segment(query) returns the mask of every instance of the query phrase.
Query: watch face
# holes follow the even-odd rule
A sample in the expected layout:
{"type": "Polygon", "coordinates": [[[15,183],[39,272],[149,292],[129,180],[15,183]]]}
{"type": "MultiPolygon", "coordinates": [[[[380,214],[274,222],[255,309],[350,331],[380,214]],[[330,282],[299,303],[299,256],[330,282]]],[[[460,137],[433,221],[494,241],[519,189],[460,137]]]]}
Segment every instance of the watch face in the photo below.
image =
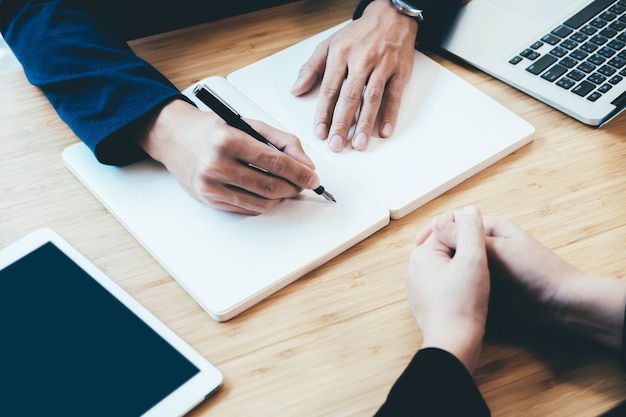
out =
{"type": "Polygon", "coordinates": [[[421,7],[419,6],[417,1],[409,0],[395,0],[396,3],[403,8],[413,11],[421,10],[421,7]]]}
{"type": "Polygon", "coordinates": [[[423,10],[417,5],[417,1],[407,0],[391,0],[392,2],[399,11],[404,14],[415,18],[422,22],[423,19],[423,10]]]}

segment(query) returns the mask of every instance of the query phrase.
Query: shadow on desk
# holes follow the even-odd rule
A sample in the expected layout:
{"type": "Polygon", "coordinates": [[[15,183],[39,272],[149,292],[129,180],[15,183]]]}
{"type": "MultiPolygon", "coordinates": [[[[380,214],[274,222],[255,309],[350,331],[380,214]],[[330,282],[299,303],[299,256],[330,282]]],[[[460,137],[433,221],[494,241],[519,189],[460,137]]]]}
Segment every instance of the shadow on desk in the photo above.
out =
{"type": "MultiPolygon", "coordinates": [[[[512,376],[511,381],[526,387],[519,395],[528,397],[524,402],[529,407],[537,405],[543,392],[570,385],[601,396],[617,405],[626,399],[626,375],[619,368],[618,352],[562,329],[550,325],[544,320],[532,319],[520,316],[519,312],[514,312],[505,299],[495,302],[492,298],[489,308],[489,316],[481,361],[475,373],[475,378],[487,398],[491,389],[495,395],[501,387],[502,381],[501,374],[506,373],[512,376]],[[530,361],[539,364],[532,369],[527,368],[530,361]],[[616,378],[605,378],[609,373],[616,378]],[[533,394],[537,396],[537,400],[533,402],[533,394]],[[528,383],[519,382],[528,379],[528,383]],[[588,384],[591,379],[594,383],[588,384]]],[[[563,401],[567,399],[567,393],[562,393],[563,401]]]]}

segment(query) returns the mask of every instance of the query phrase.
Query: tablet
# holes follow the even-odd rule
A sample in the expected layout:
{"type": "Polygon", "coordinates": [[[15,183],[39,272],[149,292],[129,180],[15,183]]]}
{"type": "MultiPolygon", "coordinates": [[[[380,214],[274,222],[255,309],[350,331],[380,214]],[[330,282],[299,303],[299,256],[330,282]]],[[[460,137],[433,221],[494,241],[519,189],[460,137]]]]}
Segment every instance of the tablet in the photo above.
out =
{"type": "Polygon", "coordinates": [[[0,415],[117,416],[179,416],[184,414],[221,386],[223,377],[215,367],[51,229],[39,229],[0,251],[0,318],[1,346],[0,353],[0,415]]]}

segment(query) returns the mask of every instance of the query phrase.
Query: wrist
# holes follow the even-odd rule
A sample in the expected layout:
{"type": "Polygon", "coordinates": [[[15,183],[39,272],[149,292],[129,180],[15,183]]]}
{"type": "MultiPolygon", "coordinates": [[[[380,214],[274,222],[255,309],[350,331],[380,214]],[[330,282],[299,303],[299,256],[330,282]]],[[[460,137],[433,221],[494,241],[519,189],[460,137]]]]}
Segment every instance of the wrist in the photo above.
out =
{"type": "Polygon", "coordinates": [[[377,13],[386,15],[387,17],[391,16],[400,17],[402,21],[411,22],[417,23],[417,19],[406,14],[400,12],[398,8],[393,4],[392,0],[374,0],[367,5],[363,11],[364,16],[370,13],[377,13]]]}
{"type": "Polygon", "coordinates": [[[616,350],[620,349],[624,324],[624,313],[626,306],[626,281],[611,277],[590,275],[580,272],[573,277],[564,281],[554,299],[555,307],[555,321],[564,328],[616,350]]]}
{"type": "Polygon", "coordinates": [[[478,326],[473,323],[459,323],[458,320],[452,321],[442,321],[438,324],[434,322],[432,326],[426,326],[422,327],[423,340],[421,348],[436,348],[444,350],[455,356],[467,369],[471,373],[473,373],[477,365],[481,351],[484,334],[484,326],[478,326]],[[454,323],[454,326],[450,326],[449,323],[454,323]]]}
{"type": "Polygon", "coordinates": [[[391,0],[373,0],[368,3],[359,12],[359,8],[355,13],[355,18],[366,17],[372,17],[376,16],[382,19],[388,20],[392,19],[396,22],[400,22],[413,30],[415,35],[417,34],[418,24],[417,20],[414,18],[401,13],[392,3],[391,0]]]}
{"type": "Polygon", "coordinates": [[[173,149],[173,142],[181,133],[180,124],[187,125],[190,117],[195,117],[195,113],[199,111],[194,106],[183,100],[179,99],[174,99],[164,104],[155,114],[148,124],[146,131],[137,142],[151,158],[162,163],[169,149],[173,149]]]}
{"type": "Polygon", "coordinates": [[[418,23],[416,19],[400,13],[392,3],[391,0],[373,0],[363,11],[362,18],[369,19],[375,19],[379,21],[379,25],[384,24],[392,28],[401,28],[407,32],[402,36],[407,36],[411,38],[411,42],[415,44],[418,30],[418,23]]]}

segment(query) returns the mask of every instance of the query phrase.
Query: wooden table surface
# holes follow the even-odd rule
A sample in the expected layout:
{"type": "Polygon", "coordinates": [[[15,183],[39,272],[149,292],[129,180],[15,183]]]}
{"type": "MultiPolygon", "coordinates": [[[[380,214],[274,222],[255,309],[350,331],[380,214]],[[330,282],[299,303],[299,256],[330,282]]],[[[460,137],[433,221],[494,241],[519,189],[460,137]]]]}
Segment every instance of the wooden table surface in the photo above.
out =
{"type": "MultiPolygon", "coordinates": [[[[215,323],[63,165],[60,152],[79,140],[58,117],[40,91],[27,82],[20,68],[0,72],[0,248],[37,228],[51,226],[220,369],[226,380],[220,392],[193,411],[191,416],[371,416],[420,345],[421,336],[404,297],[404,274],[416,231],[435,215],[446,209],[474,203],[486,212],[511,218],[575,266],[594,273],[621,276],[626,269],[626,166],[626,115],[599,129],[590,128],[474,69],[435,55],[435,59],[533,124],[536,129],[535,141],[386,228],[229,322],[215,323]]],[[[495,416],[590,416],[602,413],[626,397],[626,378],[618,367],[616,353],[571,337],[537,331],[511,322],[488,336],[475,377],[495,416]]],[[[208,75],[224,75],[351,17],[355,0],[303,0],[293,4],[131,42],[133,49],[163,72],[181,89],[208,75]]]]}

